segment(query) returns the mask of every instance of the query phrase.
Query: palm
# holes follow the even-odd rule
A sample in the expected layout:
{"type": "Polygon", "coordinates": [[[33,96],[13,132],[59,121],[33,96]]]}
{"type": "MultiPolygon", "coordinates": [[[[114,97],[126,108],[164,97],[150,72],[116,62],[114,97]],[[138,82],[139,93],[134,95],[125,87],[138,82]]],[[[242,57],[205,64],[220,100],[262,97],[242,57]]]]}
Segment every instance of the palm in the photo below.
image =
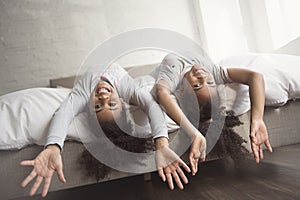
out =
{"type": "Polygon", "coordinates": [[[181,168],[182,166],[187,172],[191,172],[188,166],[180,159],[180,157],[167,146],[165,146],[165,147],[161,149],[156,151],[156,163],[159,175],[162,179],[164,181],[168,180],[167,181],[170,189],[174,189],[173,179],[173,177],[179,189],[183,189],[183,184],[182,186],[181,179],[185,184],[189,183],[184,173],[181,168]]]}
{"type": "Polygon", "coordinates": [[[262,120],[261,122],[255,123],[253,125],[251,129],[254,131],[253,138],[252,137],[253,142],[254,142],[258,145],[262,144],[263,143],[268,139],[268,135],[266,127],[264,122],[262,120]]]}
{"type": "Polygon", "coordinates": [[[52,177],[56,167],[55,166],[59,165],[59,164],[61,160],[61,156],[59,155],[55,155],[52,153],[48,153],[50,154],[41,154],[36,158],[34,162],[35,162],[33,172],[34,170],[37,174],[37,175],[41,176],[45,178],[50,178],[52,177]]]}
{"type": "Polygon", "coordinates": [[[173,164],[173,162],[176,162],[179,158],[179,156],[173,151],[168,147],[165,147],[161,149],[156,151],[156,164],[158,169],[164,168],[165,167],[171,164],[173,164]]]}

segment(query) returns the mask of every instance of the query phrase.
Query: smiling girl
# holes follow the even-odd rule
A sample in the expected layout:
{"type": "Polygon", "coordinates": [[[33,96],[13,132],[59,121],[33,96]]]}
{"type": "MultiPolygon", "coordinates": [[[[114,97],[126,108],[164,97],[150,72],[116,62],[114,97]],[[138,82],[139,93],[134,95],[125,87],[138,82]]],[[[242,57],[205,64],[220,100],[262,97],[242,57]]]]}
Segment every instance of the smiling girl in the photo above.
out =
{"type": "MultiPolygon", "coordinates": [[[[264,143],[269,151],[272,151],[268,138],[267,130],[263,119],[265,96],[263,76],[260,73],[246,69],[238,68],[224,68],[213,63],[207,54],[203,50],[202,54],[193,55],[190,51],[182,54],[168,54],[161,63],[158,69],[153,72],[153,75],[156,79],[156,84],[152,91],[152,93],[168,115],[179,125],[183,128],[193,141],[190,150],[189,159],[191,164],[193,176],[197,172],[198,160],[205,160],[205,154],[203,150],[205,143],[205,139],[195,126],[192,124],[179,106],[177,102],[173,100],[171,95],[182,94],[182,91],[192,91],[192,93],[186,93],[185,98],[189,98],[190,95],[196,95],[200,110],[212,106],[212,101],[219,99],[216,85],[230,83],[234,82],[244,84],[249,86],[249,94],[251,102],[251,123],[250,130],[251,146],[256,162],[263,158],[262,144],[264,143]]],[[[207,117],[201,121],[200,115],[200,123],[211,119],[207,117]]]]}
{"type": "MultiPolygon", "coordinates": [[[[188,166],[174,153],[168,147],[165,141],[168,141],[168,132],[163,113],[160,107],[153,98],[151,94],[137,86],[133,80],[122,67],[117,64],[113,64],[103,69],[100,67],[95,67],[88,71],[75,85],[72,91],[54,115],[50,125],[45,149],[33,160],[27,160],[20,163],[24,166],[33,166],[34,168],[21,185],[24,187],[36,177],[36,181],[30,191],[30,195],[34,195],[41,183],[45,181],[42,193],[42,197],[47,195],[53,174],[56,170],[59,178],[62,182],[66,182],[62,169],[62,160],[60,155],[66,136],[68,127],[74,117],[81,112],[90,109],[96,113],[99,124],[116,120],[120,121],[121,113],[124,109],[125,103],[137,106],[148,116],[153,138],[156,143],[156,148],[164,149],[163,153],[158,161],[158,168],[161,173],[170,163],[177,168],[183,167],[189,172],[188,166]],[[168,157],[168,161],[163,160],[168,157]],[[163,143],[159,142],[163,139],[163,143]]],[[[173,168],[167,173],[172,177],[171,173],[174,169],[173,168]]],[[[185,174],[181,175],[186,180],[185,174]]]]}

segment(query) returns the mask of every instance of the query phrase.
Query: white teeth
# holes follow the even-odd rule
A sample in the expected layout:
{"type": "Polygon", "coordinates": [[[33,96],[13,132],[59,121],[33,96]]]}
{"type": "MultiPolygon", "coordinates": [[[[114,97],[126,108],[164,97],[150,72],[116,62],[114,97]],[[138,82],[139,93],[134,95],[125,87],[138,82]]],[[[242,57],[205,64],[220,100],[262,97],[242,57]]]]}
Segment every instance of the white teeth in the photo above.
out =
{"type": "Polygon", "coordinates": [[[108,90],[104,88],[102,88],[101,87],[100,92],[108,92],[108,90]]]}
{"type": "Polygon", "coordinates": [[[97,92],[100,93],[108,93],[110,91],[106,88],[100,88],[100,90],[99,88],[97,92]]]}

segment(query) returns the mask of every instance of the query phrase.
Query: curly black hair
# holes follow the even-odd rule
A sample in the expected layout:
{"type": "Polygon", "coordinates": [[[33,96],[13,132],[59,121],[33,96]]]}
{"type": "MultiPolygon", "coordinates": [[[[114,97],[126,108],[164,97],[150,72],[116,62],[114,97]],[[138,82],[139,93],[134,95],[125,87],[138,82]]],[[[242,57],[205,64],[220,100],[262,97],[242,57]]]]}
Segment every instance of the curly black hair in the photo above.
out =
{"type": "MultiPolygon", "coordinates": [[[[147,151],[152,150],[153,148],[152,138],[138,138],[131,135],[134,130],[132,122],[129,115],[125,107],[121,112],[121,116],[117,119],[110,121],[102,122],[100,121],[98,122],[106,137],[116,146],[122,149],[130,152],[139,153],[143,153],[147,151]]],[[[97,159],[86,149],[82,153],[81,160],[80,158],[80,163],[85,166],[88,176],[94,176],[96,179],[98,181],[105,178],[108,173],[110,172],[111,168],[102,163],[97,159]]]]}
{"type": "MultiPolygon", "coordinates": [[[[212,105],[209,103],[200,107],[200,117],[198,130],[207,138],[208,129],[210,128],[221,133],[217,142],[210,153],[206,157],[216,157],[223,158],[229,156],[237,163],[246,156],[244,155],[250,152],[242,145],[247,142],[236,132],[235,133],[234,127],[241,125],[242,123],[239,119],[232,111],[226,112],[225,117],[225,123],[224,120],[224,116],[218,115],[214,115],[214,119],[210,121],[209,120],[212,116],[212,105]]],[[[118,147],[130,152],[141,153],[153,150],[154,146],[152,138],[141,138],[133,137],[131,134],[134,130],[132,121],[129,113],[126,108],[122,110],[121,116],[117,119],[107,122],[98,122],[104,133],[107,138],[118,147]]],[[[111,169],[111,168],[105,165],[95,158],[88,150],[84,150],[80,161],[86,168],[88,176],[94,176],[97,181],[104,179],[111,169]]],[[[220,112],[216,108],[214,112],[220,112]]],[[[192,119],[194,115],[189,115],[192,119]]]]}
{"type": "MultiPolygon", "coordinates": [[[[226,112],[225,120],[224,124],[220,122],[218,118],[208,122],[207,123],[203,122],[199,124],[198,130],[205,136],[207,136],[208,130],[210,128],[213,130],[221,133],[216,143],[211,152],[207,156],[208,158],[218,156],[216,157],[222,158],[230,156],[236,164],[245,158],[245,155],[250,152],[244,145],[247,141],[242,138],[239,134],[235,132],[234,127],[239,126],[243,124],[239,119],[232,111],[228,111],[230,112],[226,112]]],[[[205,121],[204,119],[201,120],[205,121]]]]}

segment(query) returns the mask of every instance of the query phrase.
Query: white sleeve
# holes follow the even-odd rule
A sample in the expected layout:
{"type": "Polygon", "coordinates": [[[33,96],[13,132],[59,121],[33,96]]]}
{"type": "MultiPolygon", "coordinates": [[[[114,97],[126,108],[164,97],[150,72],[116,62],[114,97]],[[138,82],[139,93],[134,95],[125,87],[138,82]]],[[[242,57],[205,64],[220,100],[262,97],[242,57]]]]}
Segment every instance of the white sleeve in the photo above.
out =
{"type": "Polygon", "coordinates": [[[92,77],[90,74],[86,74],[76,83],[70,94],[55,113],[50,124],[48,134],[47,141],[45,146],[51,144],[55,144],[59,145],[62,150],[62,148],[67,134],[68,128],[71,122],[75,116],[84,110],[89,101],[90,95],[90,85],[92,77]]]}
{"type": "Polygon", "coordinates": [[[220,65],[215,65],[215,66],[212,70],[212,74],[216,82],[216,84],[220,84],[233,83],[233,82],[230,77],[229,78],[228,72],[226,67],[218,66],[220,65]]]}
{"type": "Polygon", "coordinates": [[[157,80],[157,81],[162,80],[166,81],[169,85],[172,93],[176,90],[178,86],[181,81],[181,75],[184,65],[184,64],[176,55],[172,54],[168,54],[163,60],[159,66],[158,65],[159,69],[157,80]]]}
{"type": "Polygon", "coordinates": [[[228,75],[227,68],[222,67],[219,65],[214,63],[208,55],[204,52],[201,54],[194,54],[190,52],[184,52],[183,54],[189,63],[193,65],[195,64],[199,64],[207,69],[212,75],[213,76],[216,83],[217,84],[233,83],[232,82],[232,81],[228,75]]]}
{"type": "Polygon", "coordinates": [[[119,91],[120,97],[128,103],[132,104],[137,106],[145,112],[149,119],[150,126],[152,131],[153,139],[160,137],[164,137],[168,138],[168,132],[166,122],[161,108],[157,103],[149,92],[139,87],[130,76],[126,76],[124,77],[123,77],[119,85],[119,91]]]}

